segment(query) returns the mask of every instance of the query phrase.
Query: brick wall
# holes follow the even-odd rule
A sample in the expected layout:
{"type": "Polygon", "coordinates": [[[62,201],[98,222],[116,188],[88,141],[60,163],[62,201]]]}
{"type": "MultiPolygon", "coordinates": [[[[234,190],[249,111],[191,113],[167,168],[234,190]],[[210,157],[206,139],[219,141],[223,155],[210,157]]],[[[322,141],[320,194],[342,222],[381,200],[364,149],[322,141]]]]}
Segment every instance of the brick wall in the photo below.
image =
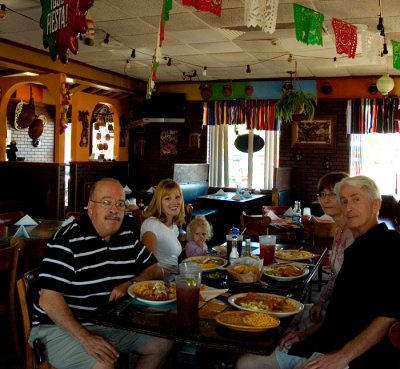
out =
{"type": "Polygon", "coordinates": [[[35,110],[36,115],[44,114],[47,121],[42,134],[39,139],[41,144],[37,147],[32,146],[32,140],[29,136],[28,132],[28,128],[21,130],[13,129],[7,122],[7,129],[10,130],[10,139],[16,141],[18,150],[17,157],[24,157],[27,162],[54,162],[54,123],[53,118],[51,118],[46,109],[42,106],[36,105],[35,110]]]}
{"type": "Polygon", "coordinates": [[[294,168],[292,175],[292,183],[294,191],[293,197],[301,201],[303,207],[312,207],[315,214],[320,210],[320,206],[312,203],[316,201],[317,185],[318,181],[321,176],[331,171],[342,171],[349,172],[350,148],[350,138],[346,133],[346,111],[347,99],[337,99],[333,100],[319,100],[317,108],[316,115],[336,116],[335,139],[335,143],[334,147],[325,149],[305,148],[301,148],[302,160],[297,162],[293,158],[294,151],[291,147],[291,125],[286,123],[281,126],[280,155],[280,167],[290,167],[294,168]],[[331,165],[329,170],[322,167],[322,162],[325,155],[327,155],[331,165]]]}

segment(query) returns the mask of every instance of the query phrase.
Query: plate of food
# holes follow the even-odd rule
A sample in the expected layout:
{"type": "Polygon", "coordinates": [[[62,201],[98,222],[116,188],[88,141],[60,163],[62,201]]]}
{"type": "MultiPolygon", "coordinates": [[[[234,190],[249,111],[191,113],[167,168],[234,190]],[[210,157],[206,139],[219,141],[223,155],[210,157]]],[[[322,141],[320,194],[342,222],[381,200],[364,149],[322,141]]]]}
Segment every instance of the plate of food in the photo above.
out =
{"type": "Polygon", "coordinates": [[[128,288],[128,294],[136,299],[149,305],[159,305],[172,302],[176,300],[176,288],[175,283],[170,283],[166,284],[164,281],[158,280],[151,280],[147,281],[136,282],[128,288]]]}
{"type": "Polygon", "coordinates": [[[228,302],[233,306],[241,310],[264,313],[267,313],[278,318],[287,317],[299,313],[304,309],[304,305],[298,301],[287,297],[273,294],[248,292],[250,293],[240,293],[229,297],[228,302]]]}
{"type": "Polygon", "coordinates": [[[309,268],[305,265],[301,263],[293,262],[287,263],[280,263],[272,264],[263,268],[263,274],[275,280],[284,282],[291,281],[302,278],[309,274],[309,268]]]}
{"type": "Polygon", "coordinates": [[[225,255],[227,254],[227,246],[221,245],[219,246],[215,246],[211,249],[214,251],[218,254],[225,255]]]}
{"type": "Polygon", "coordinates": [[[275,253],[275,258],[293,261],[294,260],[304,260],[309,259],[315,256],[312,252],[307,251],[303,250],[295,250],[291,249],[289,250],[276,250],[275,253]]]}
{"type": "Polygon", "coordinates": [[[208,271],[215,270],[226,265],[229,262],[225,259],[220,257],[212,256],[195,256],[184,259],[182,262],[193,262],[202,264],[203,271],[208,271]]]}
{"type": "Polygon", "coordinates": [[[244,311],[226,311],[228,312],[223,312],[216,315],[215,320],[220,324],[232,329],[240,331],[253,332],[258,332],[265,331],[269,329],[277,327],[280,323],[279,319],[271,315],[263,313],[244,311]]]}

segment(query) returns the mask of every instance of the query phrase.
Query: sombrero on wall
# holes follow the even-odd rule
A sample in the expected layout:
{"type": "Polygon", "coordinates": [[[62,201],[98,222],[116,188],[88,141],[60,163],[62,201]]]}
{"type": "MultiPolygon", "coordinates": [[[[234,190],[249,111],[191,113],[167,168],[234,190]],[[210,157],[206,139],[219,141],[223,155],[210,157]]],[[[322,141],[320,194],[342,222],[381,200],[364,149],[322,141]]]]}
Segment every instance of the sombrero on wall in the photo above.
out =
{"type": "Polygon", "coordinates": [[[32,87],[30,84],[30,100],[28,104],[26,104],[22,101],[17,104],[16,107],[14,117],[14,128],[18,130],[28,128],[32,122],[33,122],[36,117],[35,112],[35,108],[34,101],[32,95],[32,87]]]}

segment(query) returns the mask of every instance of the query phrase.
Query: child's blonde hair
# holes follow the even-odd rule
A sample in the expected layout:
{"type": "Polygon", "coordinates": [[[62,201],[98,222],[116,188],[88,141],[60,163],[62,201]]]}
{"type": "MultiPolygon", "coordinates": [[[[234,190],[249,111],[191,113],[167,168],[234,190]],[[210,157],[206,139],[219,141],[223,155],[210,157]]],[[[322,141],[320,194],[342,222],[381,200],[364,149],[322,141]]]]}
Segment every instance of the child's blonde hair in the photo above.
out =
{"type": "Polygon", "coordinates": [[[201,215],[197,215],[191,221],[187,227],[187,240],[190,241],[193,239],[193,233],[195,228],[198,227],[202,227],[206,228],[207,233],[207,237],[206,240],[210,240],[213,235],[212,225],[208,222],[205,216],[201,215]]]}

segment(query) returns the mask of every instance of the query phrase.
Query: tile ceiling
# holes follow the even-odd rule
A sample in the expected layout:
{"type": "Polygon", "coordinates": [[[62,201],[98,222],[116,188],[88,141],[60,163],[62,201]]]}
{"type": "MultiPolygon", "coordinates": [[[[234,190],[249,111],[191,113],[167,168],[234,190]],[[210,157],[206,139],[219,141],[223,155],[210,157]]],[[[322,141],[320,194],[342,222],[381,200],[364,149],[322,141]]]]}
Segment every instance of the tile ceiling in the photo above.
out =
{"type": "MultiPolygon", "coordinates": [[[[222,16],[218,17],[210,13],[197,11],[190,7],[182,6],[181,0],[174,0],[170,18],[165,25],[165,40],[163,46],[163,59],[157,72],[157,82],[182,82],[182,72],[192,75],[195,70],[197,74],[192,81],[288,78],[290,71],[294,71],[297,64],[297,78],[362,76],[378,76],[386,72],[392,75],[400,75],[400,71],[393,68],[391,39],[400,41],[400,9],[399,0],[323,0],[297,1],[297,3],[322,13],[325,17],[324,23],[323,46],[309,46],[295,40],[292,0],[280,0],[276,28],[274,34],[266,33],[254,27],[249,28],[244,25],[244,0],[222,0],[222,16]],[[373,61],[363,54],[360,32],[356,58],[352,59],[336,53],[334,34],[331,23],[332,16],[356,25],[378,35],[377,25],[380,12],[383,18],[389,54],[379,57],[379,48],[373,61]],[[207,76],[202,75],[203,67],[207,66],[207,76]],[[246,64],[250,65],[251,73],[246,73],[246,64]],[[289,54],[293,54],[293,62],[288,61],[289,54]],[[166,64],[171,57],[171,65],[166,64]]],[[[95,46],[87,46],[80,40],[78,55],[69,54],[71,59],[147,82],[151,69],[152,57],[156,41],[162,0],[95,0],[89,11],[95,26],[95,46]],[[127,63],[133,47],[136,51],[136,57],[127,63]],[[106,45],[103,41],[108,32],[111,41],[106,45]]],[[[9,40],[42,50],[42,32],[39,23],[41,13],[40,0],[2,0],[8,8],[6,18],[0,20],[0,38],[9,40]]]]}

